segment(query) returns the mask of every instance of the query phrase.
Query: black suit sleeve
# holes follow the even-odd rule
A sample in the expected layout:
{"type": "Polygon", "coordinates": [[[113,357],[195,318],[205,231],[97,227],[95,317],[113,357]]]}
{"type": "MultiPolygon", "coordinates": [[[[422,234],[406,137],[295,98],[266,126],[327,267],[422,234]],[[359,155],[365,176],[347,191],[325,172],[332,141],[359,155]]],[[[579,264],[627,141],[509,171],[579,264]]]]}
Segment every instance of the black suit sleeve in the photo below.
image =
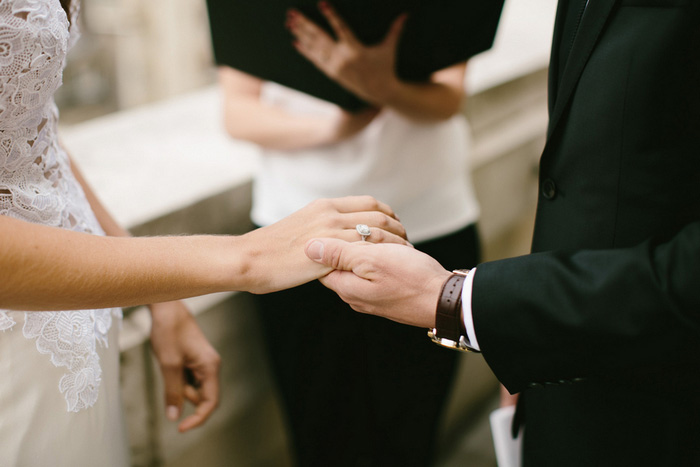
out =
{"type": "Polygon", "coordinates": [[[668,241],[650,240],[636,247],[623,249],[540,253],[483,264],[478,267],[473,284],[472,308],[475,331],[486,360],[498,378],[513,394],[534,383],[566,380],[579,377],[616,377],[630,370],[677,365],[692,361],[697,366],[700,355],[700,221],[687,226],[668,241]]]}

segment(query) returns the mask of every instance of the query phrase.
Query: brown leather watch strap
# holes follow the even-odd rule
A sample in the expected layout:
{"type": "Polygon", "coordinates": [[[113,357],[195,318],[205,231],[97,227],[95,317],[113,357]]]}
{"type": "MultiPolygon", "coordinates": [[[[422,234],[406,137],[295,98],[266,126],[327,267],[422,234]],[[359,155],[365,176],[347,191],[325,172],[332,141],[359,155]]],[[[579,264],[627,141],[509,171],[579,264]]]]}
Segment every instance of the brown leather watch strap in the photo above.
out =
{"type": "Polygon", "coordinates": [[[461,298],[463,285],[465,280],[465,276],[461,274],[453,274],[447,279],[443,285],[436,312],[436,337],[447,339],[454,341],[459,341],[461,333],[461,298]]]}

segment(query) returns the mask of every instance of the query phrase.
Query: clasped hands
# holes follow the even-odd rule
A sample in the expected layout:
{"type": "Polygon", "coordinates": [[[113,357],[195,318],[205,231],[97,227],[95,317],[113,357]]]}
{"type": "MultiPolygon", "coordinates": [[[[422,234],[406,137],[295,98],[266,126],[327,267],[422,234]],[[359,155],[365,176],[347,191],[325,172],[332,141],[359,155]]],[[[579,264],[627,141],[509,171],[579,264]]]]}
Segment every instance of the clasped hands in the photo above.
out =
{"type": "Polygon", "coordinates": [[[435,326],[435,309],[442,284],[451,273],[443,268],[436,260],[413,248],[406,239],[405,229],[389,206],[369,196],[355,196],[343,198],[318,200],[277,223],[256,230],[239,238],[249,243],[247,250],[253,252],[249,266],[253,285],[245,289],[257,293],[266,293],[291,287],[316,279],[333,290],[356,311],[382,316],[403,323],[427,328],[435,326]],[[363,242],[356,228],[359,223],[370,227],[370,235],[363,242]]]}
{"type": "Polygon", "coordinates": [[[433,258],[407,245],[385,243],[377,244],[362,242],[349,242],[331,238],[310,239],[305,248],[306,255],[315,262],[334,269],[320,280],[323,284],[334,291],[356,311],[383,317],[405,324],[426,328],[435,327],[436,304],[443,284],[451,273],[445,269],[433,258]]]}

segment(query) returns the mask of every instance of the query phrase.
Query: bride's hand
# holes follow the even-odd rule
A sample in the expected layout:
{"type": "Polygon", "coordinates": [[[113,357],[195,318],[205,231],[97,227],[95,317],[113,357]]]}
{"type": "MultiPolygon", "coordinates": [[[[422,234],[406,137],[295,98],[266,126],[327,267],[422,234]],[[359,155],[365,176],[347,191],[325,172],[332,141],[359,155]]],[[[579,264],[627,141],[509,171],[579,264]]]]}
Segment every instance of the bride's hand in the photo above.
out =
{"type": "Polygon", "coordinates": [[[370,227],[371,233],[365,240],[374,243],[389,243],[408,244],[405,229],[389,206],[369,196],[355,196],[342,198],[317,200],[291,215],[274,224],[253,231],[243,236],[247,244],[245,250],[248,255],[246,272],[250,277],[248,286],[244,289],[256,293],[266,293],[293,287],[326,275],[331,269],[309,260],[303,252],[307,241],[312,238],[332,237],[351,242],[362,240],[356,229],[357,224],[364,224],[370,227]]]}
{"type": "Polygon", "coordinates": [[[182,420],[178,425],[179,432],[184,432],[203,424],[217,407],[219,399],[219,375],[220,357],[203,334],[190,312],[181,301],[174,301],[150,305],[152,317],[151,342],[153,351],[160,365],[164,380],[166,415],[173,423],[180,418],[185,398],[195,405],[195,412],[182,420]],[[192,377],[186,378],[186,370],[192,377]]]}

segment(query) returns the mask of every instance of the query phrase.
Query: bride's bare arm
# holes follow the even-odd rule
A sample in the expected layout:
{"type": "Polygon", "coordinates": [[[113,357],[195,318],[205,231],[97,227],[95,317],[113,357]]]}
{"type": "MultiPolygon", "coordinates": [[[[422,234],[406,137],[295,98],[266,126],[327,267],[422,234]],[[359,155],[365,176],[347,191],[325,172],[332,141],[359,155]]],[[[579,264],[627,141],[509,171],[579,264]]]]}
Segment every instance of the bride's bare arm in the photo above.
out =
{"type": "Polygon", "coordinates": [[[220,291],[241,290],[264,293],[298,285],[326,274],[328,270],[308,260],[303,253],[304,243],[312,237],[334,236],[350,241],[358,240],[355,224],[364,223],[374,228],[370,241],[388,241],[404,243],[405,232],[388,207],[369,197],[352,197],[317,201],[276,224],[237,237],[210,236],[134,238],[103,237],[33,224],[0,215],[0,308],[20,310],[62,310],[124,306],[154,303],[220,291]]]}
{"type": "MultiPolygon", "coordinates": [[[[222,290],[227,266],[217,258],[216,252],[229,249],[236,239],[211,237],[173,238],[137,238],[103,237],[28,223],[0,215],[0,308],[20,310],[64,310],[138,305],[222,290]]],[[[232,261],[231,272],[235,272],[237,261],[232,261]]]]}

